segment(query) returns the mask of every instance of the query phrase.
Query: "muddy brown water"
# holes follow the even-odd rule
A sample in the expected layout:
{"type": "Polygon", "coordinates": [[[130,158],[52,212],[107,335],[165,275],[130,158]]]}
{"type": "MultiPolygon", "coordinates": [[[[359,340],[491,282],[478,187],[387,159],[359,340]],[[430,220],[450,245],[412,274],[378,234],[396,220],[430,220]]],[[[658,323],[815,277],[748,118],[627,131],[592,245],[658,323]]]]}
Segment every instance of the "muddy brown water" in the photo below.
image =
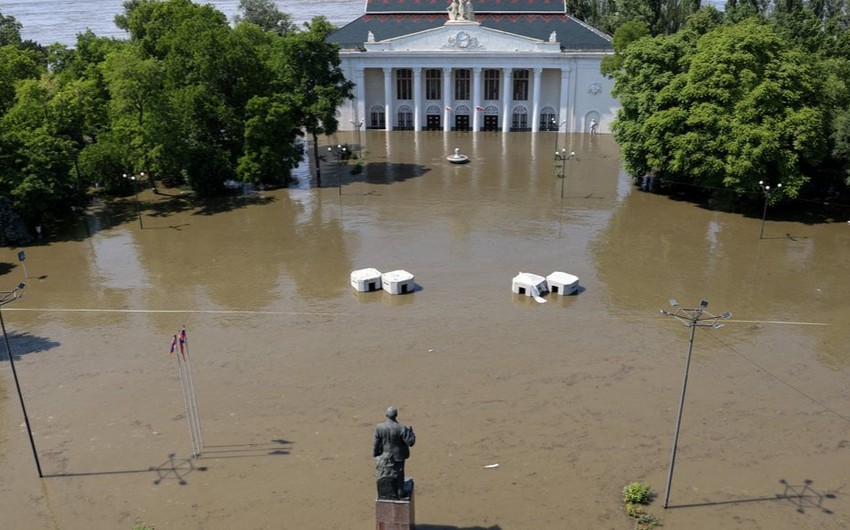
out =
{"type": "MultiPolygon", "coordinates": [[[[132,198],[94,207],[73,226],[26,249],[27,296],[2,308],[45,477],[38,479],[7,361],[0,376],[0,527],[12,529],[128,529],[142,520],[162,529],[374,529],[374,474],[370,448],[374,426],[391,403],[418,435],[407,470],[416,480],[416,521],[420,530],[631,529],[620,500],[624,484],[646,480],[659,496],[649,508],[669,529],[837,529],[850,527],[850,354],[848,350],[850,227],[843,223],[809,225],[768,220],[760,241],[760,219],[710,210],[633,189],[621,168],[612,138],[530,135],[363,132],[366,169],[339,182],[334,159],[323,168],[324,188],[263,191],[214,203],[193,204],[173,190],[140,194],[144,229],[140,229],[132,198]],[[659,313],[673,296],[688,306],[709,298],[709,311],[735,313],[724,328],[697,333],[668,510],[661,509],[690,330],[659,313]],[[201,458],[190,462],[191,446],[175,358],[167,354],[170,337],[186,324],[205,447],[201,458]],[[541,303],[510,293],[511,280],[519,271],[545,275],[560,270],[580,276],[582,293],[541,303]],[[348,273],[365,267],[413,272],[418,288],[414,294],[354,293],[348,273]],[[573,149],[562,199],[551,156],[557,146],[573,149]],[[445,162],[456,147],[472,161],[464,166],[445,162]]],[[[3,249],[4,289],[24,279],[16,249],[3,249]]],[[[357,140],[341,135],[333,143],[357,140]]]]}

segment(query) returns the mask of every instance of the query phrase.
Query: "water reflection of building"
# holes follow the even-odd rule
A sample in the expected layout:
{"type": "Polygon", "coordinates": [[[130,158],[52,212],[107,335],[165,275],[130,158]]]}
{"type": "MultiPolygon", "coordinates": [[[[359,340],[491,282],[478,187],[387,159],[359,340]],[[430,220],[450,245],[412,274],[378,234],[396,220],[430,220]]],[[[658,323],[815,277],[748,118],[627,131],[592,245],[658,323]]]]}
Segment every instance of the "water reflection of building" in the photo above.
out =
{"type": "Polygon", "coordinates": [[[339,108],[340,130],[351,130],[362,123],[368,129],[403,130],[547,131],[590,132],[591,122],[598,124],[597,132],[607,132],[619,104],[611,94],[612,82],[600,74],[600,59],[613,53],[611,37],[566,14],[566,1],[526,0],[520,2],[476,0],[444,0],[425,2],[398,0],[367,0],[365,14],[332,34],[328,40],[340,44],[342,66],[347,78],[355,83],[354,97],[339,108]]]}

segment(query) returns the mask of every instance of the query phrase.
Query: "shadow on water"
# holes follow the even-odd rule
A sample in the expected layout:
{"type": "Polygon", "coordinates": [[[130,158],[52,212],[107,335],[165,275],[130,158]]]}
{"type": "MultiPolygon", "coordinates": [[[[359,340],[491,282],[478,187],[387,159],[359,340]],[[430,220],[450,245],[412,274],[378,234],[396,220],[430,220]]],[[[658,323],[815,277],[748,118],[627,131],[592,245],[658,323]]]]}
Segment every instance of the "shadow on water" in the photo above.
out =
{"type": "Polygon", "coordinates": [[[424,166],[417,164],[382,162],[368,162],[358,169],[352,165],[343,165],[332,170],[323,187],[337,187],[340,183],[337,178],[342,175],[342,186],[354,183],[381,184],[391,184],[426,175],[431,170],[424,166]]]}
{"type": "MultiPolygon", "coordinates": [[[[15,360],[20,360],[23,355],[45,351],[60,346],[60,343],[26,333],[8,333],[9,345],[15,360]]],[[[5,346],[1,350],[0,359],[6,360],[7,358],[5,346]]]]}
{"type": "Polygon", "coordinates": [[[158,485],[165,481],[175,481],[180,485],[187,485],[186,477],[195,471],[204,472],[209,469],[205,466],[196,466],[191,458],[183,459],[177,459],[175,453],[171,453],[164,462],[156,466],[151,466],[147,469],[127,470],[62,473],[44,475],[44,478],[61,478],[116,475],[149,473],[153,473],[157,476],[153,481],[154,485],[158,485]]]}
{"type": "Polygon", "coordinates": [[[253,457],[286,455],[290,454],[292,442],[285,439],[274,439],[267,443],[221,444],[223,445],[204,445],[201,458],[206,459],[243,458],[253,457]]]}
{"type": "Polygon", "coordinates": [[[440,524],[422,524],[416,523],[416,530],[502,530],[502,527],[498,525],[488,526],[455,526],[440,524]]]}
{"type": "MultiPolygon", "coordinates": [[[[632,184],[638,190],[663,195],[675,201],[690,203],[705,210],[738,214],[746,218],[759,219],[765,214],[763,193],[757,190],[742,194],[730,190],[708,189],[687,184],[673,183],[662,183],[651,185],[637,178],[632,184]]],[[[833,198],[827,197],[822,198],[812,197],[810,198],[797,198],[775,205],[768,206],[766,218],[770,220],[811,225],[840,222],[850,219],[850,206],[847,199],[838,197],[833,198]]]]}
{"type": "Polygon", "coordinates": [[[170,217],[188,212],[194,215],[208,216],[232,211],[251,206],[268,204],[274,202],[275,198],[254,193],[234,194],[208,198],[198,198],[191,194],[182,192],[159,191],[155,194],[150,191],[140,192],[138,204],[133,196],[113,198],[102,196],[95,196],[86,210],[79,209],[65,224],[53,228],[43,241],[34,244],[85,240],[100,232],[123,224],[136,223],[141,213],[142,230],[167,229],[179,230],[188,224],[170,225],[162,225],[161,221],[170,217]]]}
{"type": "Polygon", "coordinates": [[[14,269],[18,267],[18,265],[13,263],[5,262],[0,262],[0,276],[5,275],[9,273],[14,269]]]}
{"type": "Polygon", "coordinates": [[[812,487],[813,481],[808,479],[804,480],[802,484],[792,484],[782,478],[779,482],[784,486],[784,492],[760,497],[720,501],[713,501],[675,505],[670,505],[667,509],[691,508],[742,504],[758,502],[781,501],[789,501],[798,513],[806,513],[806,509],[815,509],[825,514],[832,515],[833,511],[823,506],[824,499],[837,499],[836,495],[832,493],[820,493],[812,487]]]}

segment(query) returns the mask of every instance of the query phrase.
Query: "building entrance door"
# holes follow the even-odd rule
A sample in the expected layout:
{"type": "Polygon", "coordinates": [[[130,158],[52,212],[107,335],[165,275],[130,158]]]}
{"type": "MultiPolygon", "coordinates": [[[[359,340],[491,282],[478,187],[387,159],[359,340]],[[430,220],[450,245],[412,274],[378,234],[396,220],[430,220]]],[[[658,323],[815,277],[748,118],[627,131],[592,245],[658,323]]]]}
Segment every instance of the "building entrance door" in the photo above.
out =
{"type": "Polygon", "coordinates": [[[484,115],[484,124],[483,131],[498,131],[498,115],[484,115]]]}
{"type": "Polygon", "coordinates": [[[455,131],[470,131],[470,126],[469,115],[455,115],[455,131]]]}
{"type": "Polygon", "coordinates": [[[436,131],[441,130],[441,116],[438,114],[428,114],[426,117],[426,130],[432,131],[436,131]]]}

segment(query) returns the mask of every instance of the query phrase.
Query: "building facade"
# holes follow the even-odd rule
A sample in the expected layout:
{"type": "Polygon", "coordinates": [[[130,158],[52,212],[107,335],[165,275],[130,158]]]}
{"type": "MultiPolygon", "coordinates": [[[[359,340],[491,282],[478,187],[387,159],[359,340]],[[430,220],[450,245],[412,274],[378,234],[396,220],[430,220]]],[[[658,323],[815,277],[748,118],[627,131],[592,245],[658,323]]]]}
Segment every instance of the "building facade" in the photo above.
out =
{"type": "Polygon", "coordinates": [[[611,91],[614,82],[600,74],[600,60],[613,52],[611,37],[566,14],[565,0],[366,0],[365,14],[330,35],[327,41],[339,43],[341,66],[347,78],[355,83],[354,97],[339,108],[340,131],[356,129],[470,131],[518,131],[607,132],[619,106],[611,91]]]}

